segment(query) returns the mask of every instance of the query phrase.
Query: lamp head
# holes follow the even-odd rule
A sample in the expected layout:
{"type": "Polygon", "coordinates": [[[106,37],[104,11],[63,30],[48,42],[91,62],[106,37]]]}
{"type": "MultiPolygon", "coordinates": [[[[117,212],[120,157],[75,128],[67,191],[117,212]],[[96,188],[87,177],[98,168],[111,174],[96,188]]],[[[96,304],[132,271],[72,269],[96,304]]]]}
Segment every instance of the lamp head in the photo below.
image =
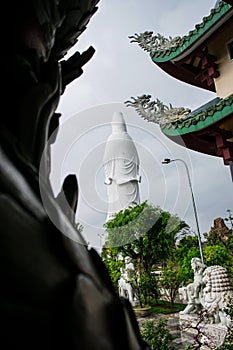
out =
{"type": "Polygon", "coordinates": [[[167,158],[165,158],[162,162],[162,164],[169,164],[171,161],[171,159],[167,158]]]}

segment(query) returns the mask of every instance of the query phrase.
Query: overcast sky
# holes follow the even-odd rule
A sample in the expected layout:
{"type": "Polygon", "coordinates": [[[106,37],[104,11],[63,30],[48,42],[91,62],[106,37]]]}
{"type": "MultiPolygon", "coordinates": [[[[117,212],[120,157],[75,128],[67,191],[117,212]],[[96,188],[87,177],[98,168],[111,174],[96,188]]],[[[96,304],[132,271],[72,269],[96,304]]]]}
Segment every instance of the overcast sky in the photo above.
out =
{"type": "Polygon", "coordinates": [[[94,56],[85,66],[83,75],[67,87],[62,97],[57,111],[62,114],[57,140],[52,149],[52,169],[51,178],[54,194],[58,193],[65,176],[72,173],[77,175],[80,190],[77,219],[84,227],[84,236],[89,243],[98,249],[100,242],[99,235],[104,233],[103,226],[106,218],[107,202],[106,186],[104,185],[103,156],[106,141],[111,132],[111,121],[114,111],[121,111],[126,121],[129,135],[133,138],[139,154],[142,180],[140,187],[141,201],[146,200],[177,215],[190,225],[191,229],[196,230],[191,197],[184,166],[181,162],[161,165],[162,158],[180,158],[186,161],[190,173],[201,233],[209,231],[215,217],[226,217],[228,209],[233,209],[232,182],[229,168],[224,165],[222,159],[205,155],[177,145],[162,134],[158,126],[141,119],[133,109],[124,105],[124,101],[143,94],[151,94],[153,100],[158,98],[166,104],[170,103],[174,106],[184,106],[193,110],[216,97],[215,94],[183,83],[169,76],[154,64],[147,53],[140,49],[138,45],[130,43],[128,36],[148,30],[168,36],[186,35],[191,30],[209,14],[216,1],[210,0],[161,0],[100,0],[97,11],[90,21],[85,32],[81,35],[76,45],[69,51],[67,58],[77,50],[81,52],[92,46],[96,49],[94,56]]]}

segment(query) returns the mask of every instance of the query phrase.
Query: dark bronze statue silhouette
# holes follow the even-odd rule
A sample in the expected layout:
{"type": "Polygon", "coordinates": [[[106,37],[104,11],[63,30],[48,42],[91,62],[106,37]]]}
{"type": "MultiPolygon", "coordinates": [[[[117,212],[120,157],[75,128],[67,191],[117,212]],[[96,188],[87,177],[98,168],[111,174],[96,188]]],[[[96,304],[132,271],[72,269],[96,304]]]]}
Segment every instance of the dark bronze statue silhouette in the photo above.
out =
{"type": "Polygon", "coordinates": [[[59,115],[56,111],[60,97],[68,83],[82,74],[82,67],[92,56],[95,50],[91,47],[83,53],[76,53],[66,61],[64,57],[68,50],[73,46],[95,12],[98,0],[24,0],[4,2],[2,6],[2,21],[6,19],[5,31],[2,31],[3,64],[1,78],[3,94],[0,135],[0,238],[0,315],[1,319],[0,340],[2,349],[36,349],[128,350],[147,349],[147,344],[141,339],[138,325],[131,307],[126,299],[118,297],[102,261],[94,249],[88,250],[80,233],[75,230],[73,221],[78,199],[78,189],[76,178],[72,175],[66,177],[61,194],[55,199],[48,179],[50,168],[50,144],[55,141],[54,131],[59,125],[59,115]],[[57,226],[53,224],[41,201],[41,189],[46,197],[46,202],[56,218],[57,226]],[[45,170],[39,186],[39,168],[43,151],[48,140],[47,152],[43,166],[45,170]],[[68,202],[69,210],[64,209],[61,204],[62,195],[68,202]]]}

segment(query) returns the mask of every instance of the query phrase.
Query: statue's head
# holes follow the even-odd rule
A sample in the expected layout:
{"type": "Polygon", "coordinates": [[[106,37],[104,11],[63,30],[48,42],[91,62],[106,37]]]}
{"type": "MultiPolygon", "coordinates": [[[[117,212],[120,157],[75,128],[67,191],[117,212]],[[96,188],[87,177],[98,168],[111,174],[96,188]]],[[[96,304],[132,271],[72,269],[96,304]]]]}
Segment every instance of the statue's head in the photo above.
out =
{"type": "Polygon", "coordinates": [[[124,119],[123,114],[122,112],[114,112],[112,119],[112,124],[111,122],[112,128],[112,132],[114,133],[118,133],[127,132],[126,124],[124,119]]]}
{"type": "Polygon", "coordinates": [[[125,259],[125,263],[127,264],[131,262],[131,258],[128,256],[126,256],[125,259]]]}
{"type": "Polygon", "coordinates": [[[194,267],[202,263],[201,259],[197,257],[195,257],[191,259],[191,266],[194,267]]]}

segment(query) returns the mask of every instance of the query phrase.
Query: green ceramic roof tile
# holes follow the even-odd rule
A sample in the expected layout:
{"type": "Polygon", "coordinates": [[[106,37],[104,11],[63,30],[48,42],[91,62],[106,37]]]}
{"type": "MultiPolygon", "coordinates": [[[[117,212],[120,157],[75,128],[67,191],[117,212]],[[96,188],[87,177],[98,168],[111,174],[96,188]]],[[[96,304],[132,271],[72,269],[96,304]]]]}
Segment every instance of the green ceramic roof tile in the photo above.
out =
{"type": "Polygon", "coordinates": [[[224,99],[216,98],[194,111],[188,114],[185,119],[181,119],[177,121],[174,121],[162,128],[163,133],[169,136],[173,136],[182,135],[192,132],[200,130],[209,126],[223,119],[233,113],[233,94],[224,99]]]}
{"type": "Polygon", "coordinates": [[[188,35],[181,37],[177,45],[169,48],[169,49],[160,50],[156,51],[151,54],[152,60],[156,63],[168,61],[178,56],[182,53],[195,42],[212,27],[226,14],[231,10],[232,10],[232,6],[228,4],[221,0],[218,7],[211,10],[210,14],[202,19],[202,23],[196,25],[194,29],[189,32],[188,35]]]}

